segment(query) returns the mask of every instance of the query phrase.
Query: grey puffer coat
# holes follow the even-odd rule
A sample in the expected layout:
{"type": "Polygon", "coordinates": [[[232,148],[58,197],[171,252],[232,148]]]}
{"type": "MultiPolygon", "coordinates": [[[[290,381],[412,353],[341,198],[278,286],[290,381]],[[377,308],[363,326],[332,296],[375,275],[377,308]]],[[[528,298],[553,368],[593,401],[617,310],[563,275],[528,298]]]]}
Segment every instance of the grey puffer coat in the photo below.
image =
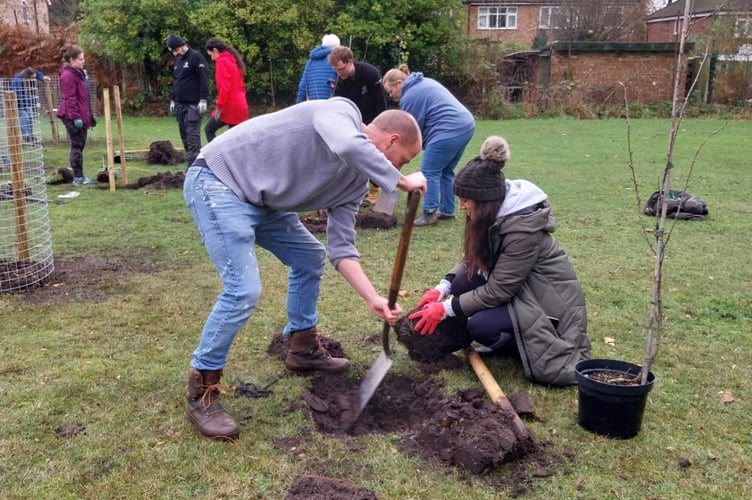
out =
{"type": "MultiPolygon", "coordinates": [[[[534,212],[523,215],[500,216],[488,232],[494,261],[486,284],[452,299],[452,307],[458,315],[470,316],[477,311],[508,303],[514,326],[514,333],[526,377],[537,383],[559,386],[575,384],[575,364],[590,357],[590,343],[587,333],[587,319],[584,295],[573,269],[563,249],[551,235],[556,228],[549,203],[544,200],[534,212]]],[[[464,259],[449,272],[450,276],[468,272],[464,259]]]]}

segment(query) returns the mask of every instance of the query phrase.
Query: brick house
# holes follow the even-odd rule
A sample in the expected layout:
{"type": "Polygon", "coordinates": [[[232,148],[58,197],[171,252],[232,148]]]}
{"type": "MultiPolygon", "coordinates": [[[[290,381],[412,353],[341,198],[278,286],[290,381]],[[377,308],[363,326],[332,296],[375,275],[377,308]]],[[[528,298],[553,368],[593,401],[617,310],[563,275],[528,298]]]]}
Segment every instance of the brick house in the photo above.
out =
{"type": "MultiPolygon", "coordinates": [[[[752,0],[694,0],[690,5],[690,18],[689,29],[692,37],[705,36],[714,24],[720,22],[732,23],[735,34],[740,38],[752,38],[752,0]]],[[[685,9],[685,0],[679,0],[651,14],[646,19],[646,42],[674,42],[678,40],[685,9]]]]}
{"type": "Polygon", "coordinates": [[[49,19],[48,4],[47,0],[3,0],[0,3],[0,23],[12,26],[20,26],[25,27],[35,33],[40,34],[47,34],[50,32],[49,25],[49,19]]]}
{"type": "MultiPolygon", "coordinates": [[[[466,24],[464,30],[465,37],[475,40],[479,39],[491,42],[513,41],[532,48],[538,38],[549,39],[552,35],[558,14],[563,5],[572,4],[572,0],[464,0],[463,3],[466,7],[466,24]]],[[[639,0],[602,0],[612,6],[619,8],[633,8],[642,4],[639,0]]]]}
{"type": "MultiPolygon", "coordinates": [[[[551,103],[556,99],[577,93],[585,102],[601,103],[622,103],[624,92],[620,83],[625,85],[629,102],[644,104],[672,100],[677,46],[674,39],[665,43],[644,43],[644,34],[625,33],[632,41],[621,39],[606,42],[576,38],[572,41],[555,41],[556,29],[554,25],[562,7],[573,4],[571,0],[470,0],[463,2],[467,9],[467,18],[464,34],[468,39],[490,45],[508,41],[517,42],[532,49],[505,55],[497,68],[502,89],[510,102],[551,103]],[[542,39],[555,40],[544,44],[536,43],[542,39]]],[[[617,8],[630,9],[646,5],[638,0],[602,0],[617,8]]],[[[635,18],[635,24],[642,24],[644,17],[635,18]]]]}
{"type": "MultiPolygon", "coordinates": [[[[711,55],[708,63],[699,69],[698,90],[705,102],[732,103],[739,100],[749,100],[752,96],[752,79],[749,74],[752,63],[752,0],[695,0],[690,4],[689,19],[689,38],[700,41],[698,45],[698,55],[694,60],[690,60],[690,71],[694,62],[699,63],[706,48],[711,55]]],[[[686,0],[680,0],[646,17],[647,37],[648,42],[665,42],[678,40],[685,11],[686,0]]]]}

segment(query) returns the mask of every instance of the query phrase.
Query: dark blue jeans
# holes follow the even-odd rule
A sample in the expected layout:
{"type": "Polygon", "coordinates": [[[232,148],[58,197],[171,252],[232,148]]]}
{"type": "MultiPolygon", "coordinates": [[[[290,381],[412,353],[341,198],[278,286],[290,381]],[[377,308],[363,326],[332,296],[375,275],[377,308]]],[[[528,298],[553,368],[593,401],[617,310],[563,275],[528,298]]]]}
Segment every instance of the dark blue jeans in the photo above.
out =
{"type": "MultiPolygon", "coordinates": [[[[494,347],[514,339],[513,332],[513,326],[508,305],[504,304],[493,308],[477,311],[468,318],[467,325],[467,332],[473,340],[485,346],[494,347]]],[[[478,273],[470,279],[464,273],[455,277],[452,283],[452,295],[459,296],[486,284],[486,279],[478,273]]]]}

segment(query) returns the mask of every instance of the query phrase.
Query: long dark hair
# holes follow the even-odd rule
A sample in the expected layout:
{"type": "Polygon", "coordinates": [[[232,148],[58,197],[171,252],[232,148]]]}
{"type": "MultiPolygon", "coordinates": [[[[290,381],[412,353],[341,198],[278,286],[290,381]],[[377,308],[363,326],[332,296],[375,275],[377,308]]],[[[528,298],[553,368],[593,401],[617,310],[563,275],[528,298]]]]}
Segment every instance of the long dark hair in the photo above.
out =
{"type": "Polygon", "coordinates": [[[490,271],[491,259],[492,257],[489,242],[489,229],[495,222],[503,200],[493,200],[491,201],[475,201],[476,205],[473,218],[467,218],[465,228],[463,247],[463,251],[464,257],[467,263],[468,273],[468,279],[470,279],[479,271],[490,271]]]}
{"type": "Polygon", "coordinates": [[[246,68],[241,55],[237,49],[221,40],[220,38],[212,37],[207,40],[205,47],[207,51],[216,49],[221,53],[226,52],[230,52],[233,56],[235,58],[236,64],[242,75],[245,74],[246,68]]]}

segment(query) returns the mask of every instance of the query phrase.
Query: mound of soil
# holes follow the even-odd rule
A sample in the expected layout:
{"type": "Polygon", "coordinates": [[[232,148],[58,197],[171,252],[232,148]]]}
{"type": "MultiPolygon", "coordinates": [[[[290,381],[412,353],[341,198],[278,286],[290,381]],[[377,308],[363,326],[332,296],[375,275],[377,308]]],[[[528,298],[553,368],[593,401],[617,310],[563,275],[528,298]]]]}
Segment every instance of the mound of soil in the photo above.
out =
{"type": "Polygon", "coordinates": [[[182,170],[174,174],[169,171],[150,176],[140,177],[136,183],[130,183],[124,186],[125,189],[139,189],[146,186],[150,186],[156,189],[162,189],[175,188],[182,189],[185,178],[185,174],[182,170]]]}
{"type": "MultiPolygon", "coordinates": [[[[397,218],[393,215],[371,211],[360,211],[356,217],[356,227],[364,229],[374,229],[387,230],[394,229],[397,225],[397,218]]],[[[300,216],[301,221],[312,234],[326,233],[327,217],[325,210],[320,210],[315,212],[302,214],[300,216]]]]}
{"type": "MultiPolygon", "coordinates": [[[[538,442],[532,434],[524,434],[513,424],[514,416],[491,402],[481,387],[457,390],[454,396],[448,397],[444,392],[443,382],[435,377],[418,380],[405,376],[387,373],[355,422],[349,418],[357,405],[360,382],[341,375],[317,374],[301,393],[301,398],[315,425],[317,431],[352,444],[351,438],[376,434],[402,434],[398,444],[406,455],[420,458],[433,469],[458,471],[464,476],[478,478],[515,496],[527,493],[535,478],[549,476],[574,455],[558,455],[550,449],[550,443],[538,442]]],[[[419,361],[424,372],[432,371],[433,366],[453,367],[464,365],[461,359],[446,353],[460,349],[470,343],[461,322],[434,333],[433,344],[404,324],[397,326],[414,352],[412,357],[419,361]],[[419,344],[429,351],[428,356],[417,353],[419,344]]],[[[287,498],[360,498],[371,493],[345,481],[317,476],[306,476],[295,481],[287,498]]],[[[512,394],[509,399],[518,415],[522,418],[544,420],[535,414],[533,400],[527,392],[512,394]]],[[[277,334],[267,348],[269,355],[284,356],[287,351],[287,339],[277,334]]],[[[338,342],[322,336],[321,341],[334,356],[346,356],[338,342]]],[[[295,454],[297,438],[290,438],[289,447],[282,438],[278,446],[295,454]]],[[[356,446],[350,446],[353,452],[360,451],[356,446]]]]}
{"type": "Polygon", "coordinates": [[[471,344],[472,340],[467,332],[465,321],[458,318],[447,318],[439,323],[433,334],[429,335],[422,335],[413,330],[413,321],[407,317],[419,309],[415,308],[399,320],[395,327],[397,338],[408,350],[408,354],[411,359],[423,363],[434,363],[443,359],[448,355],[456,351],[463,349],[471,344]]]}
{"type": "Polygon", "coordinates": [[[490,402],[481,388],[459,391],[453,399],[444,396],[441,383],[431,379],[416,381],[404,376],[387,374],[357,420],[352,424],[343,417],[357,398],[359,383],[343,376],[321,375],[314,379],[310,388],[302,397],[312,410],[312,416],[319,431],[337,436],[354,436],[403,432],[402,446],[407,454],[420,456],[430,462],[454,466],[474,474],[486,474],[508,461],[523,457],[535,449],[535,443],[528,436],[519,436],[512,422],[512,417],[490,402]]]}
{"type": "Polygon", "coordinates": [[[146,158],[147,163],[151,164],[176,165],[185,161],[185,154],[175,149],[170,140],[163,140],[161,141],[156,141],[151,143],[146,158]]]}

